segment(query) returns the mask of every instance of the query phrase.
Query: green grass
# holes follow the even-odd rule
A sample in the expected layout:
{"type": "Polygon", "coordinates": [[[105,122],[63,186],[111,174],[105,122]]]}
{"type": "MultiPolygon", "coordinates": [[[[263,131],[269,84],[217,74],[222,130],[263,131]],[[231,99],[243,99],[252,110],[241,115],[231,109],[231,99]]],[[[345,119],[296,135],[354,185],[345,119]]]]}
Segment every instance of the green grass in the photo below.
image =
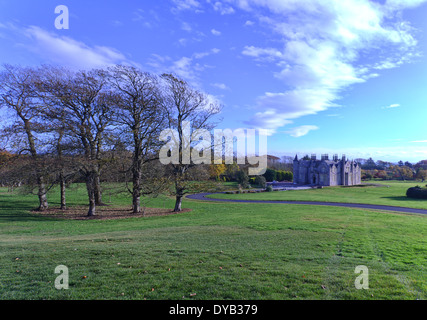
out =
{"type": "Polygon", "coordinates": [[[294,190],[254,193],[228,194],[217,194],[208,196],[213,198],[234,199],[273,200],[290,200],[336,202],[373,204],[394,206],[427,209],[427,200],[419,199],[407,198],[406,193],[407,189],[420,184],[419,182],[381,181],[374,181],[378,186],[365,185],[348,187],[339,186],[335,187],[327,187],[320,189],[294,190]]]}
{"type": "MultiPolygon", "coordinates": [[[[427,261],[426,216],[411,214],[398,214],[356,209],[299,205],[214,203],[185,200],[182,206],[192,208],[191,212],[168,216],[111,220],[72,221],[42,217],[28,212],[37,205],[37,197],[6,193],[6,189],[0,189],[0,299],[427,299],[427,274],[425,267],[427,261]],[[366,265],[369,269],[369,290],[357,290],[353,284],[357,276],[354,272],[357,265],[366,265]],[[56,290],[54,284],[57,275],[54,271],[57,265],[66,265],[69,269],[69,290],[56,290]]],[[[81,205],[86,203],[84,186],[69,190],[68,205],[81,205]]],[[[113,205],[130,205],[128,195],[112,192],[111,199],[113,205]]],[[[150,206],[172,208],[173,199],[162,198],[151,201],[150,206]]],[[[57,206],[57,194],[53,192],[49,196],[52,206],[57,206]]],[[[104,199],[109,200],[105,192],[104,199]]]]}

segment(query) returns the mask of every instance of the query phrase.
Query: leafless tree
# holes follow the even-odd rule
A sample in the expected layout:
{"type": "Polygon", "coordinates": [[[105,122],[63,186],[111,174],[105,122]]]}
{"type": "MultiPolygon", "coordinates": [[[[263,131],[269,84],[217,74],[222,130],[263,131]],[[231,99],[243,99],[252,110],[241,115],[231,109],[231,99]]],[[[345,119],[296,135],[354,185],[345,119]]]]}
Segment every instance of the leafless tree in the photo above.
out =
{"type": "Polygon", "coordinates": [[[62,133],[67,135],[74,148],[76,154],[81,153],[82,157],[74,157],[78,163],[80,172],[85,178],[89,200],[88,217],[96,214],[96,205],[102,205],[100,178],[102,163],[102,155],[111,122],[111,109],[113,101],[113,96],[107,85],[106,71],[96,69],[88,71],[73,72],[65,69],[51,68],[48,76],[41,83],[43,93],[45,98],[51,100],[51,105],[58,107],[51,110],[51,116],[62,125],[64,125],[62,133]]]}
{"type": "Polygon", "coordinates": [[[155,192],[160,188],[159,179],[147,178],[147,171],[145,167],[158,158],[158,150],[160,146],[158,138],[160,133],[160,129],[165,122],[159,102],[159,98],[158,81],[156,77],[150,74],[133,67],[119,65],[109,69],[109,81],[115,92],[116,102],[114,113],[114,120],[118,127],[118,131],[123,133],[123,138],[127,143],[132,153],[132,161],[130,169],[132,177],[132,188],[130,191],[132,195],[132,202],[133,213],[141,213],[141,195],[155,192]]]}
{"type": "Polygon", "coordinates": [[[181,206],[183,197],[187,192],[191,172],[190,168],[195,164],[184,157],[185,149],[190,147],[191,137],[185,136],[188,134],[192,135],[195,131],[202,129],[211,130],[216,125],[213,121],[213,116],[219,113],[221,108],[217,102],[213,101],[210,96],[192,87],[185,81],[171,74],[163,74],[161,78],[163,82],[161,103],[166,114],[167,125],[172,129],[176,130],[178,134],[176,138],[177,149],[179,156],[179,160],[175,163],[171,163],[172,171],[172,177],[174,185],[175,204],[174,211],[177,212],[182,210],[181,206]],[[190,128],[184,128],[189,123],[190,128]]]}
{"type": "Polygon", "coordinates": [[[42,211],[48,208],[46,181],[45,168],[41,163],[43,160],[40,153],[41,145],[38,141],[37,131],[42,131],[43,124],[39,120],[44,107],[36,91],[37,74],[34,68],[8,65],[4,65],[0,75],[0,106],[6,108],[14,114],[15,120],[12,125],[3,125],[3,134],[12,136],[15,140],[18,154],[27,154],[31,155],[32,163],[32,170],[34,173],[38,190],[39,205],[38,210],[42,211]]]}

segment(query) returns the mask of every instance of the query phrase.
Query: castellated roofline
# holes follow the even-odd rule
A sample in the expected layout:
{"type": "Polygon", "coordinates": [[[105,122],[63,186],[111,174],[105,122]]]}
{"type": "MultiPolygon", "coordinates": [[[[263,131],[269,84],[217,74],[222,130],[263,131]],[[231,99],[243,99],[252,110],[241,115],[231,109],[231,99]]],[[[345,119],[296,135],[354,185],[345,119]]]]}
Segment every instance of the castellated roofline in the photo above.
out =
{"type": "MultiPolygon", "coordinates": [[[[338,161],[343,160],[347,161],[351,161],[345,156],[347,155],[343,154],[342,155],[341,160],[338,156],[338,154],[334,154],[331,159],[329,156],[329,154],[322,154],[320,159],[318,159],[316,154],[312,153],[314,154],[311,154],[310,160],[315,161],[327,160],[338,161]]],[[[294,160],[295,161],[303,160],[303,158],[299,159],[297,154],[296,153],[294,160]]],[[[309,160],[305,160],[303,161],[307,161],[309,160]]]]}

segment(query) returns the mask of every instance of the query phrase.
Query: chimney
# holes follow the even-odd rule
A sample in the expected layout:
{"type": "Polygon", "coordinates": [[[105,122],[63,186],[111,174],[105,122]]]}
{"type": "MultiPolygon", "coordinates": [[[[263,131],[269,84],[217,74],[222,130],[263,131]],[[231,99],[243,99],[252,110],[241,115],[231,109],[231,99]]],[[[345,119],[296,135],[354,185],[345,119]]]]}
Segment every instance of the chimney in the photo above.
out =
{"type": "Polygon", "coordinates": [[[333,159],[334,161],[338,161],[338,154],[335,154],[333,157],[333,159]]]}
{"type": "Polygon", "coordinates": [[[311,156],[311,160],[316,160],[316,154],[312,154],[311,156]]]}

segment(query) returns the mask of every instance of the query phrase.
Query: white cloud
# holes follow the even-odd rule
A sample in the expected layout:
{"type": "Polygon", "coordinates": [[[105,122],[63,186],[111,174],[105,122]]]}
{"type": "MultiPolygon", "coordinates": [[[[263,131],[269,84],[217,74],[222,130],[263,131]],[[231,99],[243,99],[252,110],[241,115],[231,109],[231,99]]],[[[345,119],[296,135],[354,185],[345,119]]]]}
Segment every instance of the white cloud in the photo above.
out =
{"type": "Polygon", "coordinates": [[[296,119],[307,115],[311,115],[328,109],[328,108],[337,106],[333,102],[335,95],[327,90],[317,89],[297,89],[279,93],[272,93],[268,92],[264,95],[258,98],[256,103],[257,109],[266,110],[266,111],[256,113],[250,120],[245,122],[246,124],[255,126],[258,128],[270,129],[273,133],[279,128],[291,123],[293,119],[296,119]]]}
{"type": "Polygon", "coordinates": [[[220,12],[221,15],[233,14],[235,11],[233,8],[233,7],[226,5],[223,3],[219,1],[217,1],[213,3],[213,6],[214,10],[220,12]]]}
{"type": "Polygon", "coordinates": [[[216,36],[220,36],[221,34],[221,32],[215,29],[211,29],[211,33],[216,36]]]}
{"type": "Polygon", "coordinates": [[[218,54],[220,51],[220,49],[216,48],[214,48],[209,51],[195,53],[193,54],[193,58],[198,59],[200,59],[213,54],[218,54]]]}
{"type": "Polygon", "coordinates": [[[223,83],[212,83],[211,86],[218,88],[222,90],[230,90],[230,88],[226,85],[223,83]]]}
{"type": "Polygon", "coordinates": [[[427,143],[427,140],[418,140],[416,141],[410,141],[413,143],[427,143]]]}
{"type": "Polygon", "coordinates": [[[285,131],[285,133],[289,134],[293,137],[300,137],[308,134],[310,131],[319,129],[319,127],[312,125],[305,125],[297,127],[289,129],[291,130],[285,131]]]}
{"type": "Polygon", "coordinates": [[[391,105],[383,107],[381,108],[383,109],[387,109],[400,107],[400,104],[391,104],[391,105]]]}
{"type": "Polygon", "coordinates": [[[74,68],[81,68],[85,69],[105,66],[122,63],[136,64],[127,59],[125,55],[116,49],[104,46],[90,46],[82,42],[73,39],[69,37],[61,36],[49,32],[39,27],[31,26],[24,30],[24,34],[32,41],[28,44],[24,44],[28,49],[46,59],[48,63],[55,63],[74,68]]]}
{"type": "Polygon", "coordinates": [[[270,126],[274,131],[288,120],[326,110],[335,105],[334,101],[338,100],[342,91],[349,86],[367,81],[371,78],[380,76],[378,70],[397,67],[417,56],[416,47],[417,41],[412,37],[413,29],[409,24],[401,19],[400,10],[418,5],[426,0],[401,1],[395,0],[382,4],[366,0],[333,0],[329,1],[315,0],[235,0],[234,4],[244,10],[255,13],[259,18],[260,24],[279,35],[282,40],[277,46],[261,47],[249,44],[243,48],[241,53],[258,61],[271,63],[278,69],[272,74],[284,83],[283,90],[273,93],[266,93],[258,98],[257,107],[266,111],[261,115],[257,114],[247,123],[265,127],[270,126]]]}
{"type": "Polygon", "coordinates": [[[211,55],[218,54],[221,50],[217,48],[212,48],[211,50],[202,52],[198,52],[194,53],[190,56],[185,56],[178,59],[174,60],[168,56],[163,56],[152,54],[152,58],[148,61],[147,65],[150,66],[153,72],[161,74],[162,73],[173,73],[187,81],[188,81],[193,85],[197,87],[201,84],[199,82],[201,72],[211,67],[202,63],[202,59],[211,55]]]}
{"type": "Polygon", "coordinates": [[[186,22],[182,22],[181,27],[181,29],[185,31],[190,32],[192,31],[192,28],[190,24],[186,22]]]}
{"type": "Polygon", "coordinates": [[[283,53],[277,49],[273,48],[262,48],[251,46],[245,46],[243,52],[242,50],[242,54],[255,58],[258,60],[272,61],[280,59],[283,59],[283,53]]]}
{"type": "Polygon", "coordinates": [[[196,0],[173,0],[173,2],[175,5],[173,9],[172,8],[172,12],[176,13],[176,12],[188,10],[194,10],[198,12],[200,10],[201,6],[201,4],[196,0]]]}

